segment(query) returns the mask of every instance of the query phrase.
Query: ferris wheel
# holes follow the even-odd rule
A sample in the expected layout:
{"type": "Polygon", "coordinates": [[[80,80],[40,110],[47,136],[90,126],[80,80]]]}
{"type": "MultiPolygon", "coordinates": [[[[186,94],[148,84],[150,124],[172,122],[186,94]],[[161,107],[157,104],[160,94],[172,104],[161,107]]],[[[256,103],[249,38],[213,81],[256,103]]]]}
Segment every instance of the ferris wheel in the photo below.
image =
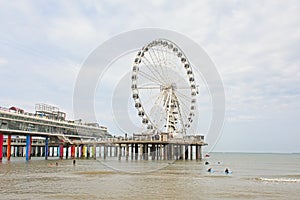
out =
{"type": "Polygon", "coordinates": [[[148,133],[157,134],[164,132],[169,134],[174,137],[180,137],[186,135],[188,132],[194,119],[196,111],[196,97],[198,91],[192,67],[184,53],[176,44],[169,40],[163,39],[157,39],[145,45],[137,54],[133,62],[131,81],[132,97],[134,101],[134,105],[140,118],[145,131],[148,133]]]}

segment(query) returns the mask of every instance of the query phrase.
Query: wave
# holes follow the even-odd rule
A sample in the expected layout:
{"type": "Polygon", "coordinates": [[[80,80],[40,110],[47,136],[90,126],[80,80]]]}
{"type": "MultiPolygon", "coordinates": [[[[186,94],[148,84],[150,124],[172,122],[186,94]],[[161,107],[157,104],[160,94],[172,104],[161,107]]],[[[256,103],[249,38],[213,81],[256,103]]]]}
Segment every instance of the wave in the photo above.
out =
{"type": "Polygon", "coordinates": [[[288,178],[267,178],[261,177],[259,178],[255,178],[256,181],[270,182],[283,183],[300,183],[300,179],[288,178]]]}

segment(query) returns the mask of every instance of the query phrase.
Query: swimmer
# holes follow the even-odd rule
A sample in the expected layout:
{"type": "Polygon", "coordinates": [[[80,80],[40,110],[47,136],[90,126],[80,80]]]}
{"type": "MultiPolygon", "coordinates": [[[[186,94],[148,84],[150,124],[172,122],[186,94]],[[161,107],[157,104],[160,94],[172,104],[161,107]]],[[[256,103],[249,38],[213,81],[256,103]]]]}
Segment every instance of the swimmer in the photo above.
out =
{"type": "Polygon", "coordinates": [[[227,167],[225,170],[226,175],[227,174],[229,174],[229,169],[227,167]]]}

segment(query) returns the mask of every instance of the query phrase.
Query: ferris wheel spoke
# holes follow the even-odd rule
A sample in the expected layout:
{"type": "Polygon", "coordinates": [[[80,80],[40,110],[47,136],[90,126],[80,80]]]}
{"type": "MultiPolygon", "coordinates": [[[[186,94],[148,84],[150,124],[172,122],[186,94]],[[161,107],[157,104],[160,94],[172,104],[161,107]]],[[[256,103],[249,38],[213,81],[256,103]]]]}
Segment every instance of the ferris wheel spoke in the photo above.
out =
{"type": "Polygon", "coordinates": [[[146,59],[142,61],[145,66],[150,72],[150,74],[145,72],[142,70],[140,70],[140,72],[142,71],[143,73],[150,76],[151,73],[153,77],[159,82],[163,83],[163,80],[159,77],[159,73],[155,70],[155,68],[152,63],[151,64],[147,58],[146,59]],[[146,60],[148,63],[148,64],[145,62],[146,60]],[[150,63],[150,67],[149,65],[150,63]]]}
{"type": "Polygon", "coordinates": [[[177,79],[176,79],[175,83],[180,84],[178,83],[185,82],[187,84],[186,80],[181,76],[177,79]]]}
{"type": "Polygon", "coordinates": [[[182,108],[182,112],[185,116],[184,119],[186,119],[186,120],[192,117],[192,116],[189,115],[195,111],[190,112],[192,111],[191,110],[190,107],[191,109],[190,103],[187,104],[181,101],[180,104],[182,108]]]}
{"type": "Polygon", "coordinates": [[[190,101],[190,97],[182,93],[177,90],[176,93],[177,95],[189,101],[190,101]]]}
{"type": "Polygon", "coordinates": [[[160,87],[154,86],[149,86],[145,87],[137,87],[137,89],[160,89],[160,87]]]}
{"type": "Polygon", "coordinates": [[[148,100],[144,102],[142,102],[146,105],[152,102],[154,102],[159,98],[161,97],[161,91],[160,93],[156,94],[158,93],[151,95],[152,96],[148,97],[148,100]],[[155,101],[153,101],[154,98],[155,101]]]}
{"type": "Polygon", "coordinates": [[[186,132],[186,129],[184,119],[187,119],[187,116],[186,115],[181,108],[180,104],[179,106],[178,104],[178,109],[180,121],[182,128],[182,130],[185,136],[186,132]]]}
{"type": "MultiPolygon", "coordinates": [[[[156,124],[152,124],[157,128],[159,128],[158,125],[160,124],[158,124],[164,117],[163,115],[164,113],[153,113],[158,111],[157,110],[153,109],[157,107],[152,107],[150,111],[150,116],[154,116],[156,114],[156,115],[158,114],[159,119],[153,119],[152,122],[156,122],[156,124]]],[[[162,100],[163,98],[161,97],[164,97],[160,94],[159,96],[158,94],[156,101],[155,99],[154,105],[161,105],[162,100]]]]}
{"type": "Polygon", "coordinates": [[[143,77],[150,81],[152,81],[152,82],[157,84],[158,85],[163,85],[163,83],[155,77],[152,76],[142,71],[139,71],[139,74],[143,77]]]}
{"type": "Polygon", "coordinates": [[[189,112],[190,114],[188,106],[185,104],[180,104],[180,109],[181,107],[180,112],[182,116],[181,120],[182,118],[182,121],[183,125],[187,123],[189,116],[189,112]]]}
{"type": "Polygon", "coordinates": [[[191,87],[178,87],[178,85],[176,89],[179,90],[191,90],[191,87]]]}
{"type": "MultiPolygon", "coordinates": [[[[164,49],[164,53],[165,65],[171,66],[175,66],[177,65],[173,63],[173,59],[172,61],[170,57],[170,52],[168,52],[168,51],[165,47],[164,49]]],[[[171,80],[169,76],[169,73],[167,73],[168,80],[170,81],[171,80]]],[[[172,70],[174,69],[172,68],[171,68],[172,70]]]]}
{"type": "Polygon", "coordinates": [[[158,48],[157,46],[157,53],[160,61],[161,61],[160,63],[162,72],[164,77],[167,78],[169,84],[170,83],[171,83],[169,76],[169,74],[164,72],[166,71],[164,70],[163,70],[162,66],[168,67],[166,66],[168,66],[166,62],[166,57],[165,59],[164,53],[162,47],[163,46],[159,46],[158,48]]]}
{"type": "Polygon", "coordinates": [[[156,68],[155,63],[151,63],[147,57],[145,55],[144,59],[145,57],[145,61],[143,59],[142,61],[143,63],[153,75],[154,76],[155,76],[157,80],[160,80],[158,81],[164,83],[164,78],[162,78],[158,70],[157,71],[157,66],[156,68]],[[146,64],[145,62],[146,60],[147,62],[146,64]],[[151,66],[148,65],[150,64],[151,66]]]}
{"type": "Polygon", "coordinates": [[[185,108],[185,110],[190,110],[189,106],[186,104],[190,104],[188,103],[183,102],[185,101],[178,100],[180,104],[181,108],[183,105],[185,108]]]}
{"type": "Polygon", "coordinates": [[[161,73],[159,73],[160,77],[164,80],[166,79],[165,73],[162,67],[160,59],[158,58],[153,48],[152,48],[149,50],[149,54],[153,62],[155,63],[154,60],[158,61],[157,62],[157,65],[155,66],[159,66],[161,73]],[[150,52],[151,52],[155,55],[152,55],[150,52]],[[155,59],[152,58],[155,57],[155,59]]]}

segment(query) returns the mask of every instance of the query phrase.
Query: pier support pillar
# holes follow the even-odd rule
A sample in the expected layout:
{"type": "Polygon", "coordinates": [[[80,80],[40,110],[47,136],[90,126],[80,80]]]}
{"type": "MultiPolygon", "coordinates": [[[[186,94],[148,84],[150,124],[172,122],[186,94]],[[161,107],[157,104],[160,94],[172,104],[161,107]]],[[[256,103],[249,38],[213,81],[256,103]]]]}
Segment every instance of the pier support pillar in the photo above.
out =
{"type": "Polygon", "coordinates": [[[118,146],[115,146],[114,156],[117,157],[118,155],[118,146]]]}
{"type": "Polygon", "coordinates": [[[151,149],[151,159],[154,160],[155,160],[156,154],[156,145],[154,144],[152,144],[151,149]]]}
{"type": "Polygon", "coordinates": [[[68,159],[69,155],[69,146],[67,144],[66,149],[66,159],[68,159]]]}
{"type": "Polygon", "coordinates": [[[191,144],[190,149],[190,160],[193,160],[193,146],[191,144]]]}
{"type": "Polygon", "coordinates": [[[159,158],[161,161],[162,157],[162,144],[160,144],[159,151],[159,158]]]}
{"type": "Polygon", "coordinates": [[[50,148],[52,149],[51,156],[54,157],[54,147],[50,148]]]}
{"type": "Polygon", "coordinates": [[[11,135],[8,135],[7,142],[7,160],[10,161],[11,155],[11,135]]]}
{"type": "Polygon", "coordinates": [[[126,160],[128,160],[129,156],[129,144],[126,144],[126,150],[125,148],[126,153],[125,151],[126,156],[126,160]]]}
{"type": "Polygon", "coordinates": [[[145,146],[146,151],[145,152],[146,154],[145,157],[147,161],[149,157],[149,145],[147,143],[145,146]]]}
{"type": "Polygon", "coordinates": [[[81,155],[82,158],[86,158],[86,146],[84,145],[82,145],[82,155],[81,153],[82,157],[81,155]]]}
{"type": "Polygon", "coordinates": [[[16,157],[17,157],[17,146],[12,147],[14,148],[14,151],[13,156],[16,157]]]}
{"type": "Polygon", "coordinates": [[[110,147],[110,157],[112,157],[112,154],[113,150],[111,149],[113,149],[111,145],[110,147]]]}
{"type": "Polygon", "coordinates": [[[30,135],[26,135],[26,161],[29,161],[31,158],[31,151],[32,137],[30,135]]]}
{"type": "MultiPolygon", "coordinates": [[[[83,144],[79,145],[79,152],[80,158],[83,158],[83,144]]],[[[79,157],[78,156],[78,158],[79,158],[79,157]]]]}
{"type": "Polygon", "coordinates": [[[60,144],[59,149],[59,155],[60,159],[63,159],[64,152],[64,148],[63,144],[60,144]]]}
{"type": "Polygon", "coordinates": [[[99,158],[102,158],[102,152],[101,154],[102,149],[102,145],[100,143],[99,148],[99,158]]]}
{"type": "Polygon", "coordinates": [[[3,144],[4,138],[2,133],[0,133],[0,163],[2,161],[3,155],[3,144]]]}
{"type": "Polygon", "coordinates": [[[173,144],[168,144],[167,147],[167,158],[168,160],[172,160],[174,158],[173,155],[173,151],[172,153],[173,149],[173,144]]]}
{"type": "Polygon", "coordinates": [[[164,144],[163,147],[163,160],[167,160],[167,153],[168,152],[167,147],[169,146],[164,144]]]}
{"type": "Polygon", "coordinates": [[[134,152],[134,144],[131,144],[131,160],[133,160],[134,152]]]}
{"type": "Polygon", "coordinates": [[[148,145],[146,144],[141,145],[143,146],[143,158],[144,160],[148,160],[148,145]]]}
{"type": "Polygon", "coordinates": [[[199,160],[199,146],[197,144],[195,148],[196,148],[196,160],[199,160]]]}
{"type": "Polygon", "coordinates": [[[185,160],[188,160],[188,145],[185,145],[185,150],[184,148],[185,152],[185,160]]]}
{"type": "Polygon", "coordinates": [[[77,147],[76,155],[77,153],[76,157],[79,158],[80,152],[80,145],[78,143],[76,149],[77,147]]]}
{"type": "Polygon", "coordinates": [[[122,152],[122,147],[120,143],[119,146],[119,154],[118,159],[121,160],[122,152]]]}
{"type": "Polygon", "coordinates": [[[144,154],[143,146],[145,145],[141,144],[140,145],[140,160],[144,159],[143,158],[143,152],[144,154]]]}
{"type": "Polygon", "coordinates": [[[72,145],[71,148],[71,158],[73,158],[74,160],[75,156],[75,150],[76,146],[74,145],[72,145]]]}
{"type": "Polygon", "coordinates": [[[86,150],[87,150],[86,154],[86,158],[90,158],[91,157],[91,153],[90,150],[91,149],[89,144],[88,146],[87,144],[86,150]]]}
{"type": "Polygon", "coordinates": [[[135,160],[138,160],[138,144],[136,142],[135,147],[135,160]]]}
{"type": "Polygon", "coordinates": [[[174,150],[174,154],[177,161],[179,158],[179,146],[177,143],[176,147],[174,144],[174,149],[173,147],[174,150]]]}
{"type": "Polygon", "coordinates": [[[197,160],[202,160],[202,149],[201,145],[197,145],[197,151],[198,153],[197,160]]]}
{"type": "Polygon", "coordinates": [[[106,155],[107,151],[106,148],[107,148],[105,144],[103,146],[103,158],[106,159],[107,153],[106,155]]]}
{"type": "Polygon", "coordinates": [[[45,141],[45,159],[47,160],[48,159],[49,147],[49,138],[50,137],[46,136],[45,141]]]}
{"type": "Polygon", "coordinates": [[[93,159],[96,159],[96,144],[93,144],[92,151],[93,159]]]}

